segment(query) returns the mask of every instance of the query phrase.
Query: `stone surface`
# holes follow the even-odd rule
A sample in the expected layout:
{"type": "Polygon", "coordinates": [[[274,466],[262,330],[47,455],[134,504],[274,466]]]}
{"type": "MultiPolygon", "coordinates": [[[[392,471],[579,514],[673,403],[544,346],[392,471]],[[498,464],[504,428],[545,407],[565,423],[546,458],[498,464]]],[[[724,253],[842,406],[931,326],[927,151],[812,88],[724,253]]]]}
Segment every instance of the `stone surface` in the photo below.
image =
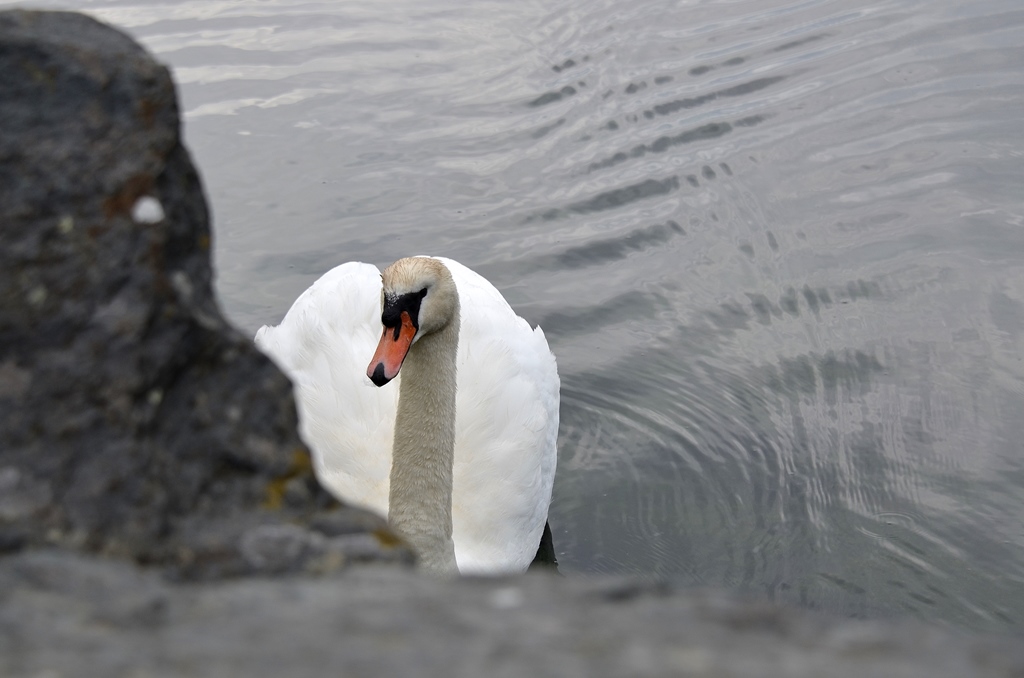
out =
{"type": "Polygon", "coordinates": [[[1006,640],[981,640],[921,626],[837,620],[763,604],[739,602],[714,593],[675,593],[666,587],[607,580],[584,581],[537,574],[512,579],[436,581],[397,567],[355,567],[325,578],[251,579],[176,586],[131,565],[57,552],[30,552],[0,560],[0,675],[105,678],[121,676],[290,676],[487,678],[564,676],[585,678],[658,676],[832,678],[930,678],[1007,677],[1024,675],[1024,649],[1006,640]]]}
{"type": "Polygon", "coordinates": [[[200,576],[328,567],[350,553],[360,558],[408,554],[392,548],[382,522],[344,508],[349,536],[328,536],[304,527],[306,520],[332,503],[312,477],[308,454],[298,437],[290,383],[252,344],[224,321],[212,297],[209,220],[199,178],[181,142],[175,91],[168,72],[128,37],[81,14],[14,11],[0,13],[0,441],[0,552],[46,543],[57,543],[146,562],[176,566],[183,575],[200,576]]]}

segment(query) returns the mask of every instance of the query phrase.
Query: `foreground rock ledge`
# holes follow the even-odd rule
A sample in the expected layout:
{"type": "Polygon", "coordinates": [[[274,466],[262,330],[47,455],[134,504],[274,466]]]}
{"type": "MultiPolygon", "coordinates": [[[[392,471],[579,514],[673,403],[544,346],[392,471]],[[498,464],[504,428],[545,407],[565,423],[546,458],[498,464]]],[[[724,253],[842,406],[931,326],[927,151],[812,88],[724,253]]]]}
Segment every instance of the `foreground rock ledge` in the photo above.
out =
{"type": "Polygon", "coordinates": [[[1024,676],[1024,652],[1010,641],[963,636],[915,625],[849,622],[702,593],[682,593],[619,581],[579,581],[540,574],[505,580],[432,581],[396,564],[348,566],[352,561],[405,559],[378,518],[331,504],[310,474],[308,456],[298,437],[290,386],[278,370],[223,320],[211,296],[208,217],[198,178],[179,139],[176,103],[169,75],[126,36],[78,14],[0,11],[0,555],[0,649],[0,676],[122,676],[415,676],[455,678],[551,676],[911,677],[1024,676]]]}
{"type": "Polygon", "coordinates": [[[255,579],[171,586],[158,576],[126,564],[55,552],[34,552],[0,560],[0,675],[104,677],[118,676],[333,676],[470,678],[682,676],[879,678],[947,678],[1020,676],[1024,670],[1023,651],[1007,642],[958,637],[930,627],[836,620],[773,606],[743,603],[709,593],[673,594],[665,588],[618,581],[579,581],[538,574],[507,580],[435,581],[392,566],[358,566],[326,578],[255,579]]]}

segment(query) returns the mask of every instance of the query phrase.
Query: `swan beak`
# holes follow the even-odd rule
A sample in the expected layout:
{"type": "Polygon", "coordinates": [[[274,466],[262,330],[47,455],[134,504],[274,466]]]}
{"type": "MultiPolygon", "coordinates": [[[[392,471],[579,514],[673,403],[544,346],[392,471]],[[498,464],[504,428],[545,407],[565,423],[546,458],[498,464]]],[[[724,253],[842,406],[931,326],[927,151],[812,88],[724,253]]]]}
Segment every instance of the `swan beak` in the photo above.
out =
{"type": "Polygon", "coordinates": [[[417,330],[407,311],[401,311],[401,325],[393,328],[385,326],[379,343],[375,353],[367,369],[367,376],[379,387],[384,385],[396,377],[414,339],[417,330]]]}

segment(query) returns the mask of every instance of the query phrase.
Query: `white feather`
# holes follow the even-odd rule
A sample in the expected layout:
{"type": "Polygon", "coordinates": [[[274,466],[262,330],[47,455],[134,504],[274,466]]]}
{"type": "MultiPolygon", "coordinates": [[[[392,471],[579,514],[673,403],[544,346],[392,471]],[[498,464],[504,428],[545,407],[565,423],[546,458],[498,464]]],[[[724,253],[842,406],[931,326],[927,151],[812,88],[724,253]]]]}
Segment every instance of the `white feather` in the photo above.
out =
{"type": "MultiPolygon", "coordinates": [[[[459,292],[461,316],[457,364],[456,439],[453,474],[452,525],[457,565],[463,574],[525,571],[535,554],[546,522],[555,469],[558,422],[559,382],[555,361],[541,328],[531,329],[487,280],[454,260],[438,258],[449,269],[459,292]]],[[[343,501],[387,515],[391,458],[400,376],[382,388],[375,387],[364,374],[381,335],[381,274],[373,265],[351,262],[328,271],[297,299],[278,327],[262,327],[254,338],[258,347],[273,359],[293,381],[300,417],[300,433],[313,452],[317,474],[322,484],[343,501]]]]}

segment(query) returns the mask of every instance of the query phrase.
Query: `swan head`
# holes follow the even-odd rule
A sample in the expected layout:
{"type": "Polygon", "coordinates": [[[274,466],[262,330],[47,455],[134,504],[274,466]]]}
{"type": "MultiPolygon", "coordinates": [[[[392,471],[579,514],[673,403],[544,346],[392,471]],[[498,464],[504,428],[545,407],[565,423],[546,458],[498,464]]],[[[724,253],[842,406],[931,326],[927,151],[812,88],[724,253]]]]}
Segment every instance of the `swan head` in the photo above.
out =
{"type": "Polygon", "coordinates": [[[410,349],[420,338],[445,329],[458,315],[459,300],[455,284],[449,271],[439,260],[426,257],[411,257],[398,260],[382,272],[382,337],[367,369],[367,376],[378,386],[382,386],[396,377],[410,349]]]}

